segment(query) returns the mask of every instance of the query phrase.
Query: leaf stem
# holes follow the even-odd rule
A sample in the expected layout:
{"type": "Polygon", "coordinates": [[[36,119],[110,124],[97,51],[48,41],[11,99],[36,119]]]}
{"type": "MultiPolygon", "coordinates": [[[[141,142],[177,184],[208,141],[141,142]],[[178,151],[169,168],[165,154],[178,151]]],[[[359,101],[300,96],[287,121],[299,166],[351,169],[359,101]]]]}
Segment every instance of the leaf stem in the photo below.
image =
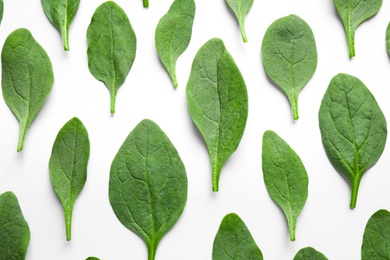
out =
{"type": "Polygon", "coordinates": [[[69,51],[69,41],[68,30],[69,29],[65,28],[64,28],[62,33],[61,31],[61,35],[63,43],[64,49],[65,51],[69,51]]]}
{"type": "Polygon", "coordinates": [[[240,20],[239,23],[240,30],[242,37],[242,39],[244,43],[248,42],[245,29],[244,23],[245,22],[240,20]]]}
{"type": "Polygon", "coordinates": [[[156,247],[155,244],[151,242],[150,243],[149,242],[147,246],[148,248],[148,260],[154,260],[155,258],[157,245],[156,247]]]}
{"type": "Polygon", "coordinates": [[[20,123],[20,127],[19,138],[18,143],[17,152],[21,152],[22,151],[24,146],[24,142],[27,130],[26,123],[20,123]]]}
{"type": "Polygon", "coordinates": [[[289,230],[290,236],[290,241],[294,242],[295,240],[295,225],[292,223],[288,223],[289,230]]]}
{"type": "Polygon", "coordinates": [[[143,0],[143,6],[146,8],[150,7],[149,6],[149,0],[143,0]]]}
{"type": "Polygon", "coordinates": [[[111,110],[111,114],[114,115],[115,113],[116,97],[116,93],[114,91],[110,91],[110,100],[111,110]]]}
{"type": "Polygon", "coordinates": [[[354,33],[351,27],[349,26],[347,29],[347,39],[349,51],[349,56],[350,58],[355,57],[355,53],[354,38],[354,33]]]}
{"type": "Polygon", "coordinates": [[[65,217],[66,233],[66,237],[67,241],[69,241],[71,240],[71,236],[72,218],[73,206],[67,206],[67,209],[65,211],[65,217]]]}
{"type": "Polygon", "coordinates": [[[298,106],[298,97],[294,95],[292,99],[293,100],[290,100],[293,116],[293,117],[295,121],[299,119],[298,106]]]}
{"type": "Polygon", "coordinates": [[[170,74],[171,79],[173,83],[175,90],[178,86],[178,84],[175,71],[172,71],[170,74]]]}
{"type": "Polygon", "coordinates": [[[361,176],[362,178],[361,174],[358,174],[356,178],[352,183],[351,181],[352,190],[350,206],[351,209],[355,209],[357,200],[359,187],[360,186],[361,176]]]}
{"type": "Polygon", "coordinates": [[[219,188],[219,181],[221,169],[217,163],[213,163],[212,168],[212,191],[214,192],[218,192],[219,188]]]}

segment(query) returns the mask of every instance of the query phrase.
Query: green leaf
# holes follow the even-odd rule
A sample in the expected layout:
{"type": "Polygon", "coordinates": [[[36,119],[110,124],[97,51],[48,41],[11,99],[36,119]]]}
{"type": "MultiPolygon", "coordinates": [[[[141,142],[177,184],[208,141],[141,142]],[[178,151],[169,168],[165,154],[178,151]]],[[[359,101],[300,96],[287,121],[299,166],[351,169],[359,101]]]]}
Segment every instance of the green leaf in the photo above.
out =
{"type": "Polygon", "coordinates": [[[46,15],[50,21],[59,31],[61,35],[65,51],[69,51],[69,28],[72,21],[76,13],[79,6],[80,0],[41,0],[44,11],[46,15]]]}
{"type": "Polygon", "coordinates": [[[230,213],[224,217],[222,221],[217,234],[215,238],[213,246],[212,259],[215,260],[263,260],[263,256],[261,251],[254,240],[250,232],[245,224],[238,215],[234,213],[230,213]]]}
{"type": "Polygon", "coordinates": [[[358,194],[359,184],[364,173],[373,166],[374,166],[379,159],[384,149],[387,136],[387,127],[386,120],[374,97],[364,84],[358,78],[345,74],[337,74],[331,81],[322,101],[319,113],[319,121],[323,145],[330,161],[337,171],[348,179],[352,188],[351,202],[350,207],[355,209],[358,194]]]}
{"type": "Polygon", "coordinates": [[[187,177],[185,168],[175,148],[163,131],[152,120],[142,120],[129,135],[119,150],[111,166],[109,189],[109,196],[111,205],[117,217],[124,226],[135,233],[144,240],[148,247],[149,260],[155,259],[156,250],[161,239],[173,226],[179,218],[183,211],[187,200],[187,177]]]}
{"type": "Polygon", "coordinates": [[[343,23],[347,39],[349,50],[349,57],[351,58],[355,56],[355,49],[354,42],[355,32],[359,25],[370,18],[377,14],[382,4],[382,0],[334,0],[335,7],[343,23]]]}
{"type": "Polygon", "coordinates": [[[115,114],[115,103],[116,95],[118,90],[124,82],[134,62],[136,54],[136,36],[125,12],[117,4],[112,1],[108,1],[99,6],[96,10],[93,16],[87,31],[88,53],[88,63],[91,74],[98,80],[104,83],[110,92],[111,100],[111,113],[115,114]]]}
{"type": "Polygon", "coordinates": [[[0,24],[3,18],[4,9],[4,5],[3,0],[0,0],[0,24]]]}
{"type": "Polygon", "coordinates": [[[2,88],[3,96],[5,101],[20,123],[20,133],[17,151],[20,152],[23,148],[25,136],[28,130],[50,93],[54,82],[54,78],[52,66],[50,59],[45,51],[35,40],[28,30],[22,28],[14,31],[8,36],[4,44],[1,56],[2,62],[2,88]]]}
{"type": "Polygon", "coordinates": [[[262,44],[262,58],[265,71],[272,81],[276,83],[286,95],[291,105],[294,120],[298,120],[299,116],[298,111],[298,96],[300,92],[312,77],[317,67],[317,51],[314,36],[311,29],[307,23],[299,17],[295,15],[290,15],[279,19],[270,25],[265,34],[262,44]]]}
{"type": "Polygon", "coordinates": [[[176,62],[179,57],[187,48],[191,39],[193,23],[196,9],[194,0],[175,0],[171,6],[167,14],[162,17],[157,26],[155,34],[155,43],[159,57],[169,74],[176,89],[178,86],[176,75],[176,62]]]}
{"type": "Polygon", "coordinates": [[[0,195],[0,260],[9,260],[13,259],[17,260],[21,260],[25,259],[26,253],[29,245],[30,239],[30,232],[29,227],[24,217],[19,204],[17,198],[14,193],[10,192],[6,192],[0,195]]]}
{"type": "Polygon", "coordinates": [[[361,250],[361,254],[362,260],[390,260],[390,213],[386,210],[382,209],[373,214],[367,223],[364,233],[362,246],[361,250]]]}
{"type": "Polygon", "coordinates": [[[389,22],[386,32],[386,45],[388,54],[390,55],[390,24],[389,22]]]}
{"type": "Polygon", "coordinates": [[[225,0],[228,5],[234,13],[236,15],[239,25],[242,37],[243,42],[247,42],[247,38],[244,25],[245,19],[246,16],[253,4],[254,0],[225,0]]]}
{"type": "Polygon", "coordinates": [[[245,83],[240,71],[229,53],[220,39],[211,39],[200,48],[193,62],[191,74],[187,86],[186,94],[190,114],[193,121],[202,135],[206,143],[210,157],[212,168],[212,187],[213,191],[218,191],[219,187],[219,179],[222,167],[229,157],[237,148],[243,135],[246,123],[248,112],[248,96],[245,83]]]}
{"type": "Polygon", "coordinates": [[[274,131],[266,131],[263,136],[262,159],[262,165],[264,181],[269,194],[274,201],[283,211],[287,219],[290,235],[290,240],[295,242],[295,233],[297,220],[306,202],[308,194],[308,176],[305,168],[300,158],[290,146],[280,137],[274,131]]]}
{"type": "Polygon", "coordinates": [[[99,258],[95,257],[89,257],[85,260],[101,260],[99,258]]]}
{"type": "Polygon", "coordinates": [[[298,251],[293,260],[328,260],[328,258],[320,252],[311,247],[305,247],[298,251]]]}
{"type": "Polygon", "coordinates": [[[59,132],[54,143],[49,163],[50,178],[54,189],[60,200],[64,210],[66,229],[66,237],[69,242],[71,239],[71,234],[72,214],[75,201],[83,188],[87,178],[87,167],[90,151],[90,144],[87,131],[81,121],[77,118],[73,118],[64,125],[59,132]]]}

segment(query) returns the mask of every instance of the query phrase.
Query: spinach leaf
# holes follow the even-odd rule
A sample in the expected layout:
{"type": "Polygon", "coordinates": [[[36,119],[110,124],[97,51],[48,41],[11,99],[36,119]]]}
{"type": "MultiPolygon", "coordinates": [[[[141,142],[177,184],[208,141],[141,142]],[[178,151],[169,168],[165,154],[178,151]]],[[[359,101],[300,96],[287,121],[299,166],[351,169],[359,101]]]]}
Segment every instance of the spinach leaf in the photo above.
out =
{"type": "Polygon", "coordinates": [[[83,188],[87,177],[87,167],[90,151],[90,144],[87,131],[81,121],[77,118],[73,118],[64,125],[59,132],[54,143],[49,163],[50,178],[54,189],[60,200],[64,210],[66,229],[66,237],[69,242],[71,239],[71,234],[72,214],[75,201],[83,188]]]}
{"type": "Polygon", "coordinates": [[[99,258],[93,257],[89,257],[85,260],[101,260],[99,258]]]}
{"type": "Polygon", "coordinates": [[[212,187],[213,191],[218,191],[219,187],[219,179],[222,167],[226,161],[237,148],[243,135],[246,123],[248,112],[248,96],[246,86],[243,78],[236,64],[220,39],[211,39],[200,48],[193,62],[191,74],[187,86],[186,94],[190,114],[195,124],[202,135],[206,143],[210,157],[212,166],[212,187]]]}
{"type": "Polygon", "coordinates": [[[262,165],[264,181],[267,189],[270,196],[283,211],[287,219],[290,235],[290,240],[295,242],[295,233],[297,220],[306,202],[308,194],[308,176],[305,168],[300,158],[290,146],[280,137],[274,131],[266,131],[263,136],[262,157],[262,165]]]}
{"type": "Polygon", "coordinates": [[[155,34],[155,41],[158,54],[161,61],[167,70],[176,89],[178,86],[176,75],[176,62],[179,57],[187,48],[190,42],[191,38],[193,23],[196,9],[194,0],[175,0],[171,6],[167,14],[162,17],[157,26],[155,34]]]}
{"type": "Polygon", "coordinates": [[[358,194],[359,184],[364,173],[373,166],[374,166],[379,159],[384,149],[387,136],[387,127],[386,120],[374,97],[364,84],[358,79],[352,76],[344,74],[337,74],[331,81],[322,101],[319,113],[319,122],[322,138],[323,145],[329,159],[333,166],[338,172],[346,177],[352,188],[351,202],[350,207],[355,208],[358,194]]]}
{"type": "Polygon", "coordinates": [[[10,192],[6,192],[0,195],[0,260],[5,260],[16,259],[21,260],[25,259],[30,240],[30,232],[29,227],[24,217],[19,204],[17,198],[14,193],[10,192]]]}
{"type": "Polygon", "coordinates": [[[5,101],[20,123],[20,132],[17,150],[19,153],[23,148],[25,137],[28,130],[50,93],[54,82],[54,78],[51,61],[44,49],[36,41],[28,30],[22,28],[16,30],[9,35],[6,40],[3,47],[1,56],[2,64],[2,88],[3,96],[5,101]]]}
{"type": "Polygon", "coordinates": [[[262,252],[256,244],[250,232],[245,224],[238,215],[234,213],[230,213],[225,216],[222,221],[217,234],[216,235],[213,245],[212,260],[226,260],[228,259],[233,260],[262,260],[263,258],[262,252]]]}
{"type": "Polygon", "coordinates": [[[143,0],[143,6],[146,8],[150,7],[149,6],[149,0],[143,0]]]}
{"type": "Polygon", "coordinates": [[[247,42],[247,38],[244,25],[245,17],[249,11],[253,4],[254,0],[225,0],[228,5],[234,13],[236,15],[239,25],[242,37],[243,42],[247,42]]]}
{"type": "Polygon", "coordinates": [[[334,0],[335,7],[343,23],[347,39],[349,51],[349,57],[351,58],[355,56],[355,49],[354,44],[355,32],[359,25],[370,18],[377,14],[382,4],[382,0],[334,0]]]}
{"type": "Polygon", "coordinates": [[[303,88],[312,77],[317,67],[317,51],[314,36],[311,29],[307,23],[299,17],[295,15],[290,15],[279,19],[270,25],[265,34],[262,44],[262,58],[265,71],[272,81],[276,83],[286,95],[291,105],[294,120],[298,120],[298,95],[303,88]]]}
{"type": "Polygon", "coordinates": [[[328,260],[328,258],[320,252],[311,247],[305,247],[307,248],[302,248],[302,249],[298,251],[293,260],[328,260]]]}
{"type": "Polygon", "coordinates": [[[390,242],[390,213],[386,210],[382,209],[373,214],[367,223],[364,233],[362,246],[361,250],[361,254],[362,260],[377,260],[390,259],[390,250],[389,246],[390,242]]]}
{"type": "Polygon", "coordinates": [[[98,80],[103,82],[109,90],[111,98],[111,113],[115,114],[115,102],[117,91],[124,82],[133,64],[136,54],[136,36],[125,12],[117,4],[112,1],[108,1],[99,6],[96,10],[93,16],[87,31],[88,51],[88,63],[91,74],[98,80]]]}
{"type": "Polygon", "coordinates": [[[4,9],[4,5],[3,0],[0,0],[0,24],[3,18],[4,9]]]}
{"type": "Polygon", "coordinates": [[[147,245],[150,260],[155,259],[156,250],[161,239],[173,226],[179,218],[183,211],[187,200],[187,177],[185,168],[175,148],[163,131],[152,120],[142,120],[129,135],[115,157],[111,166],[109,189],[109,196],[111,205],[117,217],[124,226],[142,238],[147,245]]]}
{"type": "Polygon", "coordinates": [[[46,15],[50,21],[59,31],[61,35],[65,51],[69,51],[69,28],[72,21],[76,13],[79,6],[80,0],[41,0],[44,11],[46,15]]]}

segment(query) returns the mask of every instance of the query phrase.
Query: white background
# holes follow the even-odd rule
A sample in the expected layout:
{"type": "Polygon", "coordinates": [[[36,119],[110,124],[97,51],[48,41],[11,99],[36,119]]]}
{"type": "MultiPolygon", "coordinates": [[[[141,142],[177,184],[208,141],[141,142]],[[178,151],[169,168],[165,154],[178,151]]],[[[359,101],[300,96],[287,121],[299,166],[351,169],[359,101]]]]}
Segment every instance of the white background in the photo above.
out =
{"type": "Polygon", "coordinates": [[[168,10],[173,0],[150,0],[150,9],[143,9],[141,0],[116,0],[127,13],[137,36],[137,55],[132,70],[117,96],[116,115],[110,116],[109,91],[88,72],[86,31],[94,11],[104,1],[100,0],[82,0],[70,31],[70,52],[64,52],[59,34],[46,17],[39,0],[5,0],[5,12],[0,28],[0,43],[2,47],[6,37],[16,28],[27,27],[52,59],[55,76],[53,91],[27,134],[24,150],[17,154],[18,122],[1,98],[0,107],[0,193],[11,190],[18,196],[24,215],[31,229],[31,240],[27,256],[27,260],[81,260],[93,255],[105,260],[147,259],[146,247],[140,238],[125,228],[116,218],[108,200],[109,169],[114,156],[130,131],[144,118],[152,119],[163,129],[177,149],[186,167],[189,183],[188,200],[183,214],[172,230],[164,237],[158,249],[156,260],[211,259],[213,241],[221,220],[227,213],[235,212],[244,220],[266,259],[275,260],[291,259],[300,248],[311,245],[331,259],[360,259],[360,250],[364,228],[369,217],[380,208],[390,209],[390,151],[386,148],[379,162],[363,177],[356,209],[349,210],[350,190],[348,183],[333,169],[323,149],[318,124],[318,110],[324,93],[332,77],[341,72],[358,76],[374,94],[385,115],[390,121],[390,61],[385,49],[385,32],[390,16],[390,2],[385,0],[378,15],[358,28],[356,36],[356,58],[349,60],[344,30],[331,1],[295,0],[280,0],[264,1],[256,0],[246,20],[248,43],[242,43],[236,20],[223,0],[196,0],[197,7],[191,43],[186,51],[178,60],[177,69],[179,88],[174,90],[167,73],[159,61],[154,44],[154,31],[159,20],[168,10]],[[185,87],[190,73],[192,61],[198,49],[213,36],[221,38],[243,74],[249,92],[249,115],[245,132],[239,147],[223,168],[219,193],[211,193],[211,168],[205,144],[189,117],[185,96],[185,87]],[[315,36],[318,52],[318,65],[316,73],[301,93],[299,102],[300,120],[294,123],[287,99],[266,77],[261,61],[261,42],[266,29],[274,20],[293,13],[301,16],[311,27],[315,36]],[[268,195],[263,180],[261,166],[262,135],[266,129],[274,130],[291,145],[302,159],[309,175],[309,197],[297,223],[296,242],[290,242],[285,217],[268,195]],[[75,115],[82,120],[89,132],[91,147],[87,182],[75,205],[73,217],[72,242],[66,242],[62,208],[52,188],[49,177],[48,164],[52,146],[59,129],[75,115]]]}

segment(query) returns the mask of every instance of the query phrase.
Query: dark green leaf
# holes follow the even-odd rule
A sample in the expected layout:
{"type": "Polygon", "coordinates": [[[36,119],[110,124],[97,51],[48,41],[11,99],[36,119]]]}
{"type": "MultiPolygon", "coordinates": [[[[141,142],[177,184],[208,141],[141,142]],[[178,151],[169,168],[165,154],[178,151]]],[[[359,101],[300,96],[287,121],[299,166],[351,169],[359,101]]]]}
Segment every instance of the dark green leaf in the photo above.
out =
{"type": "Polygon", "coordinates": [[[348,43],[349,50],[349,54],[350,58],[355,57],[355,48],[354,44],[355,32],[359,25],[370,18],[377,14],[382,4],[382,0],[334,0],[335,7],[343,23],[348,43]]]}
{"type": "Polygon", "coordinates": [[[46,15],[50,21],[59,31],[61,35],[65,51],[69,51],[69,39],[68,41],[69,33],[69,28],[72,21],[76,13],[79,6],[80,0],[41,0],[42,2],[43,8],[46,15]]]}
{"type": "Polygon", "coordinates": [[[152,120],[142,120],[129,135],[118,152],[111,166],[109,189],[109,196],[111,205],[117,217],[125,227],[131,230],[143,239],[147,245],[150,260],[154,259],[158,245],[163,236],[169,231],[179,218],[185,206],[187,198],[187,175],[183,164],[175,148],[163,131],[152,120]]]}
{"type": "Polygon", "coordinates": [[[88,60],[89,70],[96,79],[103,82],[109,90],[111,98],[111,113],[115,114],[115,103],[116,95],[118,90],[124,82],[134,62],[136,54],[136,36],[125,12],[117,4],[112,1],[108,1],[99,6],[96,10],[93,16],[87,32],[88,50],[88,60]]]}
{"type": "Polygon", "coordinates": [[[337,171],[348,179],[352,188],[351,202],[350,207],[355,209],[360,181],[364,173],[373,166],[374,166],[379,159],[384,149],[387,136],[387,129],[386,120],[374,97],[364,84],[358,79],[352,76],[344,74],[338,74],[331,81],[322,101],[319,113],[319,121],[323,145],[330,161],[337,171]]]}
{"type": "Polygon", "coordinates": [[[307,248],[302,248],[302,249],[298,251],[293,260],[328,260],[328,258],[320,252],[311,247],[305,247],[307,248]]]}
{"type": "Polygon", "coordinates": [[[27,29],[17,29],[8,36],[4,44],[1,57],[2,61],[2,89],[4,100],[17,118],[20,124],[20,133],[17,151],[20,152],[23,148],[24,141],[27,131],[43,105],[51,91],[54,82],[54,78],[51,61],[45,51],[35,40],[31,34],[27,29]]]}
{"type": "Polygon", "coordinates": [[[274,131],[266,131],[263,136],[262,163],[263,174],[266,187],[270,196],[283,211],[286,217],[288,223],[290,234],[290,240],[295,242],[295,232],[297,220],[306,202],[308,194],[308,177],[304,166],[300,158],[290,146],[280,137],[274,131]]]}
{"type": "Polygon", "coordinates": [[[250,232],[245,224],[238,215],[234,213],[229,213],[231,214],[226,215],[222,221],[217,234],[215,238],[213,246],[212,259],[215,260],[262,260],[263,256],[261,251],[254,240],[250,232]]]}
{"type": "Polygon", "coordinates": [[[24,260],[29,245],[30,239],[30,232],[29,227],[24,217],[19,204],[16,196],[11,192],[6,192],[0,195],[0,260],[24,260]]]}
{"type": "Polygon", "coordinates": [[[243,42],[247,42],[247,40],[244,23],[245,21],[245,17],[249,11],[253,4],[254,0],[225,0],[228,5],[234,13],[236,15],[239,25],[243,41],[243,42]]]}
{"type": "Polygon", "coordinates": [[[87,130],[78,118],[73,118],[64,125],[59,132],[54,143],[49,164],[50,176],[53,187],[61,202],[64,210],[66,229],[66,236],[68,241],[71,241],[71,233],[72,215],[74,204],[79,194],[83,188],[87,178],[87,167],[90,151],[90,145],[87,130]]]}
{"type": "Polygon", "coordinates": [[[364,232],[362,248],[361,249],[361,254],[362,260],[390,260],[390,213],[386,210],[382,209],[373,214],[368,221],[364,232]]]}
{"type": "Polygon", "coordinates": [[[0,24],[3,18],[4,9],[4,5],[3,0],[0,0],[0,24]]]}
{"type": "Polygon", "coordinates": [[[205,140],[209,153],[212,166],[212,187],[213,191],[218,191],[219,187],[219,180],[221,169],[226,161],[237,148],[243,135],[246,123],[248,112],[248,98],[246,86],[243,78],[236,64],[220,39],[211,39],[204,45],[199,50],[193,62],[191,74],[187,86],[187,100],[190,114],[195,124],[205,140]]]}
{"type": "Polygon", "coordinates": [[[317,51],[314,36],[311,29],[307,23],[299,17],[295,15],[290,15],[279,19],[270,25],[265,34],[262,44],[262,58],[265,71],[272,81],[276,83],[287,96],[292,109],[294,120],[298,120],[299,116],[298,111],[298,97],[300,92],[312,77],[317,67],[317,51]]]}
{"type": "Polygon", "coordinates": [[[192,33],[192,29],[195,13],[195,4],[194,0],[175,0],[169,10],[167,14],[162,17],[157,26],[155,34],[155,40],[157,51],[161,61],[167,70],[173,82],[175,88],[178,87],[176,76],[176,62],[179,57],[187,48],[190,42],[192,33]]]}

